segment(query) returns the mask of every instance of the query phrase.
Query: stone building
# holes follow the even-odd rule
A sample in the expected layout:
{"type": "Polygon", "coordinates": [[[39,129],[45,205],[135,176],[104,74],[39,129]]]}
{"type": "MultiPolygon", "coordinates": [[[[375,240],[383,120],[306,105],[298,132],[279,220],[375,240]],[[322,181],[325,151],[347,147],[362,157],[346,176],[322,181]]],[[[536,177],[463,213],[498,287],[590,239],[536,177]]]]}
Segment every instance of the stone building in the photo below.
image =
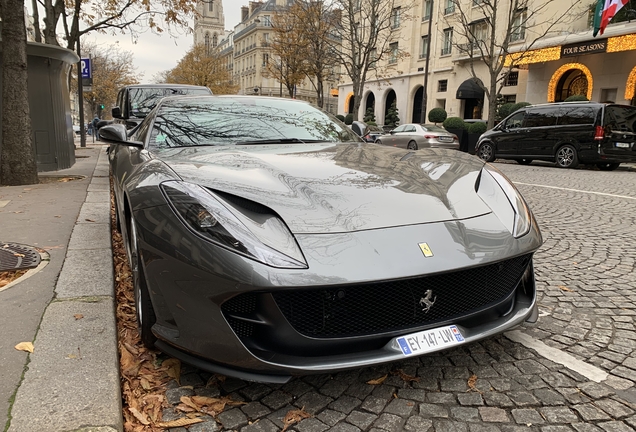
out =
{"type": "MultiPolygon", "coordinates": [[[[507,10],[509,2],[500,1],[499,20],[507,19],[510,11],[516,22],[523,22],[530,16],[525,25],[515,26],[508,36],[512,55],[524,55],[524,59],[511,70],[500,93],[505,101],[539,103],[563,100],[570,94],[584,93],[591,100],[629,103],[633,102],[636,80],[636,23],[609,24],[604,36],[593,37],[588,2],[578,2],[574,0],[529,0],[527,8],[511,11],[507,10]]],[[[369,76],[362,97],[358,118],[362,118],[369,107],[373,108],[378,124],[382,124],[389,107],[395,101],[400,114],[401,123],[420,122],[425,68],[428,58],[427,112],[436,107],[443,107],[451,117],[488,119],[488,102],[482,90],[473,81],[471,72],[471,59],[464,49],[470,41],[461,39],[461,11],[476,35],[486,18],[480,6],[481,0],[416,0],[413,8],[402,16],[410,16],[396,22],[401,30],[392,43],[410,55],[386,59],[380,63],[382,79],[369,76]]],[[[338,112],[344,114],[352,111],[352,83],[343,75],[339,88],[340,97],[338,112]]],[[[475,56],[472,61],[476,75],[488,86],[490,79],[486,66],[475,56]]],[[[413,2],[403,0],[403,7],[413,2]]]]}

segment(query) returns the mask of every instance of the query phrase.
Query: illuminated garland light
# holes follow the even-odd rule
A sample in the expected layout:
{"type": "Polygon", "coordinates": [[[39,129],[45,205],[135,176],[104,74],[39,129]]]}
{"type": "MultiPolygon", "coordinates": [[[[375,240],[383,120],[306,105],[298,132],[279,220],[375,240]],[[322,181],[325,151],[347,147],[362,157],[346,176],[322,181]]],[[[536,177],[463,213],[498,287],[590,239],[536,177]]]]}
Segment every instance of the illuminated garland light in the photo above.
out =
{"type": "Polygon", "coordinates": [[[626,101],[630,101],[633,99],[636,92],[636,67],[634,68],[633,68],[629,75],[626,86],[625,97],[626,101]]]}
{"type": "Polygon", "coordinates": [[[508,54],[504,62],[504,66],[508,67],[518,65],[523,65],[557,60],[561,58],[561,46],[547,48],[534,50],[524,52],[508,54]]]}
{"type": "Polygon", "coordinates": [[[618,37],[612,37],[608,39],[607,46],[607,52],[619,52],[623,51],[636,50],[636,34],[631,34],[618,37]]]}
{"type": "Polygon", "coordinates": [[[587,79],[588,83],[587,95],[586,96],[588,100],[591,100],[592,95],[593,83],[593,79],[592,75],[590,71],[585,65],[578,63],[569,63],[560,67],[553,75],[549,83],[548,88],[548,102],[554,102],[555,98],[556,88],[560,79],[566,72],[570,70],[575,69],[582,71],[585,75],[587,79]]]}

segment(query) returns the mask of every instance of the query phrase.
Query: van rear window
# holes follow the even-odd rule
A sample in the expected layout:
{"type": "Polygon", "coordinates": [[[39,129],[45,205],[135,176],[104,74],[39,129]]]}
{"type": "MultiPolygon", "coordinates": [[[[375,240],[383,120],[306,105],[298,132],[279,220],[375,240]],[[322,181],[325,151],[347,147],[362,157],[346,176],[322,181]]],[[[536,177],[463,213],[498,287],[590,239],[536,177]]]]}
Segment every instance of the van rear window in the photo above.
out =
{"type": "Polygon", "coordinates": [[[604,125],[611,128],[612,130],[616,130],[635,133],[636,131],[636,107],[608,105],[606,108],[604,125]]]}
{"type": "Polygon", "coordinates": [[[596,110],[591,107],[562,107],[559,122],[560,125],[571,125],[594,124],[595,120],[596,110]]]}

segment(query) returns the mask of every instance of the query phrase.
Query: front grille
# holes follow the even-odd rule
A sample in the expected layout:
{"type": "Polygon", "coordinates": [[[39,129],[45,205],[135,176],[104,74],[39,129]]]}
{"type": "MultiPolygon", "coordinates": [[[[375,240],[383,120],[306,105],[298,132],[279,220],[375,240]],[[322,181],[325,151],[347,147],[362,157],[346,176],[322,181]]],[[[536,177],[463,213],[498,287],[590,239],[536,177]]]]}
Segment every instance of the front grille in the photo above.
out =
{"type": "Polygon", "coordinates": [[[495,305],[509,297],[518,284],[531,259],[531,254],[497,263],[450,273],[394,281],[324,288],[282,291],[273,293],[273,297],[287,320],[299,333],[309,337],[328,338],[375,334],[409,328],[426,326],[463,317],[495,305]],[[428,312],[424,311],[425,304],[423,300],[431,289],[430,298],[436,300],[428,312]]]}

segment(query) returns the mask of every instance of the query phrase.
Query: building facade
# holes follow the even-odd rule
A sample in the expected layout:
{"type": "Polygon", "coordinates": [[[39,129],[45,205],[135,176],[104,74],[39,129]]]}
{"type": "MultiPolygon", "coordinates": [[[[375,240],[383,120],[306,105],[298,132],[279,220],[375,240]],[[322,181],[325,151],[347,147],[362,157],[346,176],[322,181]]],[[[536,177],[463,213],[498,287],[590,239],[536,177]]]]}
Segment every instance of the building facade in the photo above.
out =
{"type": "Polygon", "coordinates": [[[197,11],[197,16],[195,16],[194,31],[194,44],[204,44],[209,52],[217,47],[220,41],[226,38],[225,23],[222,0],[204,0],[198,2],[196,9],[197,11]]]}
{"type": "MultiPolygon", "coordinates": [[[[504,69],[508,74],[500,91],[501,101],[540,103],[563,100],[570,95],[583,93],[592,100],[631,103],[634,98],[636,55],[636,23],[609,24],[604,36],[593,37],[588,3],[571,0],[530,0],[526,8],[508,11],[509,2],[499,1],[498,20],[507,20],[509,15],[522,24],[514,27],[506,35],[497,34],[498,44],[505,35],[509,43],[508,52],[518,56],[511,67],[504,69]]],[[[472,69],[485,85],[489,85],[490,75],[486,66],[478,55],[469,56],[466,49],[477,43],[466,38],[466,29],[470,27],[472,35],[478,40],[488,41],[490,36],[487,32],[480,33],[480,28],[491,17],[485,16],[480,0],[418,0],[408,12],[410,18],[399,21],[400,31],[390,42],[408,55],[384,59],[379,63],[382,73],[368,75],[357,118],[361,119],[369,108],[373,108],[377,124],[382,124],[388,110],[394,100],[398,109],[401,123],[420,122],[424,89],[426,63],[428,58],[427,100],[426,113],[436,107],[444,108],[449,115],[467,119],[488,117],[488,101],[482,90],[474,83],[472,69]]],[[[340,97],[338,111],[342,115],[353,111],[352,84],[344,77],[339,86],[340,97]]],[[[495,26],[497,33],[508,26],[503,22],[495,26]]],[[[511,58],[502,58],[506,65],[511,66],[511,58]]],[[[413,4],[405,0],[403,6],[413,4]]]]}
{"type": "MultiPolygon", "coordinates": [[[[268,0],[266,1],[250,1],[248,5],[241,7],[241,22],[237,25],[213,46],[222,57],[226,66],[232,75],[234,84],[239,86],[239,94],[285,97],[289,97],[288,89],[275,78],[267,76],[266,67],[272,56],[270,45],[274,32],[272,27],[276,14],[284,13],[286,8],[291,5],[292,0],[268,0]]],[[[314,88],[309,79],[305,79],[294,91],[294,97],[316,103],[317,98],[314,88]]],[[[332,95],[331,88],[335,89],[338,81],[334,79],[333,83],[327,83],[325,93],[325,109],[334,113],[337,109],[337,98],[332,95]]],[[[202,43],[201,35],[206,31],[212,31],[210,26],[203,27],[204,18],[200,18],[195,24],[195,43],[202,43]]],[[[197,7],[205,9],[207,3],[203,2],[197,7]]],[[[223,17],[222,5],[218,13],[223,17]]]]}

